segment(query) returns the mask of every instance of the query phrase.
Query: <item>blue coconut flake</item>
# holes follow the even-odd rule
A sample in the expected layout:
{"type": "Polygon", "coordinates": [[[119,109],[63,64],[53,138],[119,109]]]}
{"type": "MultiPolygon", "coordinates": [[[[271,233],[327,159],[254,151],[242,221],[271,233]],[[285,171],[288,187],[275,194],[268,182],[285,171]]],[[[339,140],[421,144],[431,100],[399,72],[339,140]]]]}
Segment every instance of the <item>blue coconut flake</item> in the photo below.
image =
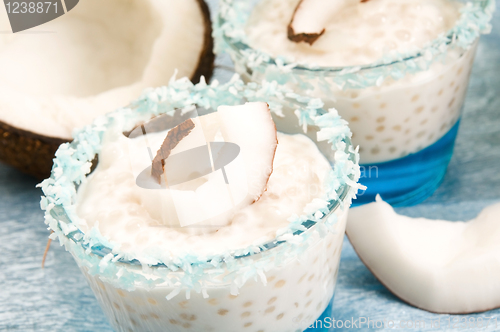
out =
{"type": "Polygon", "coordinates": [[[192,291],[208,296],[207,289],[214,285],[230,283],[233,295],[249,280],[259,280],[266,283],[265,272],[275,267],[296,260],[318,239],[333,231],[337,218],[335,210],[348,208],[357,190],[362,187],[357,183],[360,175],[358,152],[350,144],[351,133],[346,123],[334,109],[325,111],[321,100],[301,96],[275,82],[251,83],[246,85],[236,76],[229,83],[219,84],[216,80],[209,85],[202,79],[200,83],[195,85],[186,79],[172,80],[168,86],[145,90],[139,98],[128,106],[96,119],[92,125],[74,131],[74,141],[60,146],[56,154],[51,176],[38,185],[43,190],[40,206],[45,212],[45,222],[53,234],[66,249],[71,252],[82,269],[119,288],[133,291],[136,287],[153,288],[160,284],[175,288],[166,298],[172,298],[183,292],[189,297],[192,291]],[[77,191],[79,186],[87,181],[92,160],[100,153],[105,133],[119,133],[130,130],[138,123],[148,120],[154,115],[165,114],[176,109],[188,109],[194,105],[215,109],[220,105],[239,105],[243,100],[268,102],[273,113],[283,117],[283,106],[294,108],[299,123],[307,130],[308,126],[320,127],[318,134],[322,140],[328,141],[335,152],[333,167],[324,184],[326,194],[324,198],[314,200],[307,205],[303,215],[290,216],[288,226],[277,231],[277,236],[273,241],[256,243],[245,248],[224,251],[214,255],[201,255],[189,252],[175,256],[152,248],[140,255],[122,250],[120,244],[111,242],[99,232],[98,223],[84,234],[81,227],[87,223],[76,214],[77,191]]]}
{"type": "Polygon", "coordinates": [[[253,78],[260,80],[275,81],[280,84],[291,84],[304,91],[314,89],[317,85],[321,87],[335,86],[341,89],[362,89],[374,86],[380,86],[388,77],[397,80],[402,78],[406,75],[426,70],[435,62],[443,61],[448,51],[455,49],[468,50],[481,35],[490,33],[491,29],[490,21],[495,10],[495,0],[475,0],[467,2],[460,10],[460,16],[454,27],[444,34],[429,42],[420,49],[416,48],[407,52],[386,55],[378,61],[367,66],[351,66],[343,68],[331,67],[320,67],[314,64],[302,63],[296,63],[282,56],[274,58],[261,50],[250,48],[248,38],[245,32],[246,24],[255,2],[242,0],[221,0],[219,4],[219,15],[214,23],[215,53],[229,53],[238,68],[247,71],[245,67],[251,70],[253,78]],[[312,82],[320,83],[313,86],[312,82]]]}

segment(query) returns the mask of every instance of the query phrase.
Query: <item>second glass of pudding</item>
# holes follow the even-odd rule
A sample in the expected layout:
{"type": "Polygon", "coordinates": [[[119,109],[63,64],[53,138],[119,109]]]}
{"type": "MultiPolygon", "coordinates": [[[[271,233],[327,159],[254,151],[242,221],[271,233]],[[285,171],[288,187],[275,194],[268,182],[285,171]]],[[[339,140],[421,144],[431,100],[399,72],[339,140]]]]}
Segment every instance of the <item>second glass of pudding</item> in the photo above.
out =
{"type": "Polygon", "coordinates": [[[321,98],[327,108],[335,108],[348,122],[353,133],[352,144],[360,146],[361,182],[368,190],[358,195],[353,205],[363,204],[374,200],[377,194],[392,205],[400,206],[417,204],[432,194],[441,183],[452,155],[460,121],[462,108],[480,34],[489,32],[494,0],[471,1],[439,0],[386,0],[322,2],[313,0],[262,0],[256,1],[222,0],[216,31],[218,50],[229,53],[235,64],[236,71],[247,81],[275,81],[298,92],[321,98]]]}
{"type": "Polygon", "coordinates": [[[51,177],[43,182],[42,208],[46,210],[46,222],[77,262],[115,331],[264,331],[281,332],[306,330],[316,319],[330,317],[348,209],[358,187],[359,169],[357,152],[351,146],[347,124],[339,115],[323,111],[320,101],[298,95],[272,84],[246,86],[239,79],[223,85],[192,84],[186,80],[179,80],[166,87],[149,91],[139,100],[128,107],[98,119],[93,124],[77,133],[73,143],[60,146],[51,177]],[[176,181],[176,175],[167,171],[178,157],[183,161],[177,171],[194,175],[192,170],[204,162],[201,157],[209,144],[213,170],[205,173],[201,168],[191,181],[176,181]],[[170,145],[169,155],[163,155],[164,171],[158,179],[150,176],[157,165],[155,153],[170,145]],[[251,200],[243,204],[246,196],[237,195],[242,173],[251,179],[247,188],[251,200]],[[219,163],[221,153],[227,148],[231,157],[219,163]],[[233,193],[229,206],[224,204],[224,193],[233,193]],[[266,172],[272,172],[266,183],[257,181],[266,172]],[[270,168],[266,167],[269,152],[275,154],[270,168]],[[256,187],[260,187],[260,197],[254,197],[256,187]],[[298,120],[305,117],[309,118],[309,124],[298,120]],[[230,150],[235,142],[240,150],[230,150]],[[198,138],[205,143],[198,146],[198,138]]]}

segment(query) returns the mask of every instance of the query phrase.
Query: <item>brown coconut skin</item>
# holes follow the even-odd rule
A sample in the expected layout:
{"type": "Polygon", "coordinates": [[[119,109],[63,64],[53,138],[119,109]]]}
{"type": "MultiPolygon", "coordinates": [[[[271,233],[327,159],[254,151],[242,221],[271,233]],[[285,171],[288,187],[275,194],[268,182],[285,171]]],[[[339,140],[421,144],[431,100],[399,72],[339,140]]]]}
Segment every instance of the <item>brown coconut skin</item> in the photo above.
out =
{"type": "Polygon", "coordinates": [[[0,121],[0,160],[7,164],[16,168],[22,172],[33,176],[38,179],[43,179],[49,176],[53,164],[52,160],[58,147],[68,141],[63,139],[45,136],[34,133],[13,127],[5,123],[0,121]]]}
{"type": "MultiPolygon", "coordinates": [[[[0,121],[0,161],[13,167],[24,173],[41,180],[49,177],[51,173],[55,152],[61,144],[71,141],[70,139],[63,139],[55,137],[50,137],[41,135],[12,126],[4,122],[0,121]]],[[[205,77],[208,82],[213,72],[215,56],[213,52],[213,47],[212,28],[209,9],[204,0],[196,0],[201,8],[205,29],[203,49],[200,55],[197,67],[191,78],[192,83],[199,83],[201,75],[205,77]]]]}

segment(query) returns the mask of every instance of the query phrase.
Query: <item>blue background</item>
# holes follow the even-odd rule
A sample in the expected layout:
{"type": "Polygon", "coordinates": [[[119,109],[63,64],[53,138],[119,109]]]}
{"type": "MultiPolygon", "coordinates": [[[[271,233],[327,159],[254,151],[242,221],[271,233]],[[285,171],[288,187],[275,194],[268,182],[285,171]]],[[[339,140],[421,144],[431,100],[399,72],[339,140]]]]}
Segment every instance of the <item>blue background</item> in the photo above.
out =
{"type": "MultiPolygon", "coordinates": [[[[112,331],[90,289],[70,255],[55,243],[51,247],[44,271],[40,266],[48,235],[39,206],[40,190],[35,188],[36,181],[7,166],[0,164],[0,330],[15,331],[112,331]]],[[[473,218],[486,206],[500,201],[500,15],[497,11],[493,20],[493,32],[489,35],[482,37],[475,62],[454,154],[444,181],[434,195],[418,206],[398,209],[400,213],[415,217],[424,217],[433,219],[466,220],[473,218]]],[[[489,329],[458,329],[463,330],[500,331],[500,309],[475,315],[457,316],[431,314],[402,303],[380,284],[361,262],[346,239],[343,250],[334,305],[335,320],[359,320],[362,316],[374,321],[392,320],[396,323],[424,319],[426,328],[407,330],[432,331],[458,331],[448,326],[447,319],[478,317],[493,317],[499,320],[497,329],[491,321],[489,329]],[[441,329],[431,328],[430,321],[441,318],[441,329]]],[[[232,75],[232,65],[226,56],[218,57],[215,78],[225,82],[232,75]]],[[[365,323],[364,328],[339,330],[368,330],[365,323]]],[[[396,330],[389,328],[382,328],[376,330],[396,330]]],[[[214,1],[210,1],[214,13],[214,1]]]]}

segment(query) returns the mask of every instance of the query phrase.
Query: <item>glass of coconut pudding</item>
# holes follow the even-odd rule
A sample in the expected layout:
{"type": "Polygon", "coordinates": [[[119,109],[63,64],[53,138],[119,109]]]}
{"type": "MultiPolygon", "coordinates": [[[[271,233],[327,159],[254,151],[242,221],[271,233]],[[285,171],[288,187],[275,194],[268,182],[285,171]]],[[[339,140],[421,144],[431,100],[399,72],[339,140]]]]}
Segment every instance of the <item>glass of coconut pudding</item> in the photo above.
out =
{"type": "Polygon", "coordinates": [[[246,85],[236,78],[224,85],[199,83],[195,86],[187,80],[172,81],[169,86],[146,91],[141,98],[127,107],[96,119],[93,124],[77,132],[73,142],[61,146],[57,152],[51,177],[41,184],[44,194],[41,204],[46,213],[46,222],[53,233],[73,256],[90,285],[115,331],[303,331],[321,315],[330,316],[348,209],[359,185],[359,156],[350,143],[350,130],[337,113],[324,111],[320,100],[300,96],[273,83],[246,85]]]}
{"type": "Polygon", "coordinates": [[[470,74],[480,34],[489,32],[494,1],[416,0],[300,0],[263,0],[257,1],[221,0],[217,26],[218,51],[229,53],[235,64],[236,71],[247,81],[275,81],[296,91],[321,98],[326,108],[333,107],[348,121],[353,133],[353,145],[360,145],[361,183],[369,188],[360,194],[354,204],[372,202],[379,193],[384,200],[396,206],[416,204],[432,194],[442,181],[452,154],[470,74]]]}

